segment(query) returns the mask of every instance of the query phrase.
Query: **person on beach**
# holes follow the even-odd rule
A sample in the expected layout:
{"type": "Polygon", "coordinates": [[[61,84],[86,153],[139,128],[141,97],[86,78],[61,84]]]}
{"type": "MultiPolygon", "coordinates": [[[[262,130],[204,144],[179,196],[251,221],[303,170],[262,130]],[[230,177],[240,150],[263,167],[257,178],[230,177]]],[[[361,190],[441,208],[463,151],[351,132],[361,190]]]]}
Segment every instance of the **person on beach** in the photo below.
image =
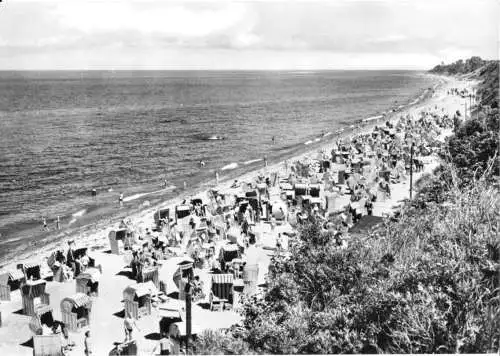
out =
{"type": "Polygon", "coordinates": [[[74,267],[75,259],[74,255],[73,246],[74,242],[72,241],[68,241],[68,250],[67,254],[66,261],[67,266],[73,269],[74,267]]]}
{"type": "Polygon", "coordinates": [[[84,346],[84,351],[86,356],[92,355],[93,354],[92,349],[92,343],[89,330],[88,329],[85,333],[84,346]]]}
{"type": "Polygon", "coordinates": [[[129,342],[127,341],[132,341],[132,336],[134,326],[139,332],[140,330],[135,321],[131,316],[129,311],[125,311],[124,325],[125,337],[124,343],[129,342]]]}

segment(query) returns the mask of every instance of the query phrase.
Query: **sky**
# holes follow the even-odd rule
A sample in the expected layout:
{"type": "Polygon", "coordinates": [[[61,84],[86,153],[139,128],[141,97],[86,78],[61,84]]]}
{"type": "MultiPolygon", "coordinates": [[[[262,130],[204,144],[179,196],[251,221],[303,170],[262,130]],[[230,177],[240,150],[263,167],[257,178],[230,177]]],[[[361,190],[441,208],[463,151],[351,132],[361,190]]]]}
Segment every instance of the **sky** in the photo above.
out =
{"type": "Polygon", "coordinates": [[[206,69],[220,70],[243,69],[284,70],[335,69],[429,69],[442,61],[446,63],[475,55],[490,59],[499,59],[499,43],[500,2],[496,0],[376,0],[284,1],[272,0],[261,1],[84,0],[4,0],[0,4],[0,70],[143,69],[206,69]]]}

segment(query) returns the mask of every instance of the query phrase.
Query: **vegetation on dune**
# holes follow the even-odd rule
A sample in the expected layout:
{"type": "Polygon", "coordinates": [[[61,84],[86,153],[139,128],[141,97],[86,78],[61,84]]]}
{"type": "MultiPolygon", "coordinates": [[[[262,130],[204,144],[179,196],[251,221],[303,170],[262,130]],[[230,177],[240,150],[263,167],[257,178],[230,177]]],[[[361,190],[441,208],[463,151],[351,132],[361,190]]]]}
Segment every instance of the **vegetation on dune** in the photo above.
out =
{"type": "Polygon", "coordinates": [[[474,56],[464,61],[461,59],[453,63],[447,65],[443,63],[434,67],[434,68],[430,70],[431,73],[457,75],[458,74],[465,74],[473,72],[489,63],[489,60],[484,60],[478,56],[474,56]]]}
{"type": "Polygon", "coordinates": [[[481,97],[481,105],[485,106],[489,106],[494,109],[498,108],[499,96],[499,78],[500,74],[499,69],[499,61],[491,61],[480,70],[479,77],[482,81],[478,93],[481,97]]]}
{"type": "Polygon", "coordinates": [[[478,89],[478,94],[481,98],[481,106],[488,106],[493,109],[498,108],[499,94],[499,60],[484,60],[476,56],[470,58],[465,61],[459,60],[448,65],[442,64],[436,66],[430,70],[430,73],[452,75],[472,75],[481,82],[478,89]]]}
{"type": "MultiPolygon", "coordinates": [[[[366,235],[353,236],[347,248],[339,248],[334,238],[313,221],[302,226],[288,258],[275,257],[270,265],[268,287],[262,298],[252,298],[244,303],[242,325],[226,332],[203,333],[194,343],[192,352],[201,354],[269,353],[274,354],[353,353],[472,353],[497,352],[500,347],[500,200],[498,187],[493,183],[499,176],[497,135],[499,128],[499,110],[482,110],[477,117],[461,124],[455,134],[444,145],[441,154],[444,164],[434,173],[417,182],[418,193],[414,200],[405,204],[397,218],[388,219],[366,235]]],[[[477,70],[476,64],[470,64],[470,70],[477,70]]]]}

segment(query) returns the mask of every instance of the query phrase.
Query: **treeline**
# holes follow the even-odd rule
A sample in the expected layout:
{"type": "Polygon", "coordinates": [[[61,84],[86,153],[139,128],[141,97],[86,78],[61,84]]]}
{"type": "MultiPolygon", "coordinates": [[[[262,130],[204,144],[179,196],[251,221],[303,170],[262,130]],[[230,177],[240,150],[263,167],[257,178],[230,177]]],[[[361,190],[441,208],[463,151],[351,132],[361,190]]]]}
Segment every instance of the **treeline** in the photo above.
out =
{"type": "MultiPolygon", "coordinates": [[[[268,287],[262,299],[253,298],[244,303],[242,324],[228,331],[206,332],[198,336],[189,352],[200,354],[258,354],[391,353],[498,353],[500,346],[500,238],[498,174],[498,144],[499,110],[487,105],[489,94],[484,96],[478,115],[461,124],[443,146],[441,152],[444,163],[436,171],[418,182],[419,192],[411,202],[407,201],[396,218],[388,219],[368,234],[352,236],[347,248],[339,248],[332,237],[313,221],[300,228],[298,239],[291,247],[291,258],[274,257],[270,266],[268,287]]],[[[484,85],[494,81],[488,76],[497,71],[488,64],[484,69],[484,85]]]]}
{"type": "Polygon", "coordinates": [[[430,70],[431,73],[442,74],[447,74],[451,75],[464,74],[470,73],[486,65],[492,61],[484,60],[478,56],[474,56],[465,60],[465,61],[461,59],[455,62],[450,64],[446,64],[442,63],[436,66],[430,70]]]}
{"type": "Polygon", "coordinates": [[[494,108],[498,108],[499,96],[499,61],[489,61],[479,72],[478,78],[482,81],[479,87],[478,93],[481,97],[481,105],[488,107],[494,108]]]}
{"type": "Polygon", "coordinates": [[[481,105],[493,108],[498,108],[499,94],[499,60],[484,60],[476,55],[464,61],[462,59],[450,64],[442,64],[435,66],[429,73],[452,75],[474,74],[476,79],[480,80],[481,82],[478,93],[481,97],[481,105]]]}

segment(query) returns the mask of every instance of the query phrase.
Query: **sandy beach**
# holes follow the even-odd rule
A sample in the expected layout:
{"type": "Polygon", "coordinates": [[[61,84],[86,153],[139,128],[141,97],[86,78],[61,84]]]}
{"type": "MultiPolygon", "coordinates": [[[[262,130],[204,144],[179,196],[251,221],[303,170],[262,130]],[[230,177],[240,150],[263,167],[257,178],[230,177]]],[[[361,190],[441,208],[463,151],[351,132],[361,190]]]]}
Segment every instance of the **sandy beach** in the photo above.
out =
{"type": "MultiPolygon", "coordinates": [[[[46,259],[51,252],[58,248],[65,249],[68,240],[74,240],[78,247],[88,247],[98,263],[102,265],[99,296],[93,301],[92,314],[90,324],[95,350],[99,350],[98,354],[108,354],[114,344],[123,341],[123,320],[119,313],[123,309],[122,292],[132,282],[120,274],[125,265],[124,257],[108,253],[109,248],[108,237],[110,231],[117,230],[120,221],[108,221],[75,235],[68,236],[61,240],[5,262],[4,269],[15,269],[18,263],[29,262],[42,264],[42,269],[48,269],[46,259]]],[[[397,120],[401,116],[416,116],[422,111],[445,113],[451,116],[458,110],[463,112],[463,100],[457,96],[446,95],[448,90],[455,87],[473,88],[478,83],[471,81],[463,81],[448,77],[438,77],[439,84],[429,98],[418,102],[403,110],[344,132],[323,137],[307,151],[287,161],[296,161],[315,159],[321,151],[330,152],[334,139],[351,137],[371,131],[374,126],[397,120]]],[[[154,226],[154,213],[160,208],[170,208],[171,212],[184,200],[189,200],[197,196],[206,198],[210,189],[221,191],[229,190],[235,179],[241,182],[253,181],[262,171],[265,175],[276,171],[280,177],[286,175],[284,162],[274,162],[265,167],[236,177],[229,175],[223,176],[218,185],[213,181],[207,182],[202,188],[155,206],[143,207],[140,212],[127,217],[132,225],[144,230],[154,226]]],[[[11,302],[1,301],[0,306],[2,325],[0,332],[0,355],[32,355],[32,348],[24,345],[32,336],[28,325],[29,317],[20,314],[21,300],[19,292],[14,292],[11,302]]],[[[197,305],[193,305],[193,317],[194,331],[227,328],[238,321],[240,317],[235,310],[214,313],[197,305]]],[[[140,331],[135,333],[141,354],[150,354],[157,342],[150,334],[157,332],[159,313],[156,308],[151,315],[137,321],[140,331]]],[[[409,182],[405,181],[391,185],[392,197],[374,205],[373,215],[382,216],[389,214],[405,199],[409,198],[409,182]]],[[[53,309],[54,317],[60,320],[60,301],[65,297],[75,293],[75,282],[71,280],[64,283],[48,282],[46,291],[50,294],[50,305],[53,309]]],[[[437,157],[433,156],[426,159],[423,171],[414,174],[414,183],[423,175],[431,172],[439,163],[437,157]]],[[[76,346],[68,355],[83,355],[83,332],[69,333],[76,346]]],[[[451,134],[451,130],[445,131],[440,134],[440,140],[451,134]]],[[[209,278],[200,271],[202,279],[209,278]]],[[[273,246],[276,241],[264,242],[273,246]]],[[[264,278],[265,270],[258,278],[264,278]]],[[[206,280],[205,287],[210,282],[206,280]]]]}

